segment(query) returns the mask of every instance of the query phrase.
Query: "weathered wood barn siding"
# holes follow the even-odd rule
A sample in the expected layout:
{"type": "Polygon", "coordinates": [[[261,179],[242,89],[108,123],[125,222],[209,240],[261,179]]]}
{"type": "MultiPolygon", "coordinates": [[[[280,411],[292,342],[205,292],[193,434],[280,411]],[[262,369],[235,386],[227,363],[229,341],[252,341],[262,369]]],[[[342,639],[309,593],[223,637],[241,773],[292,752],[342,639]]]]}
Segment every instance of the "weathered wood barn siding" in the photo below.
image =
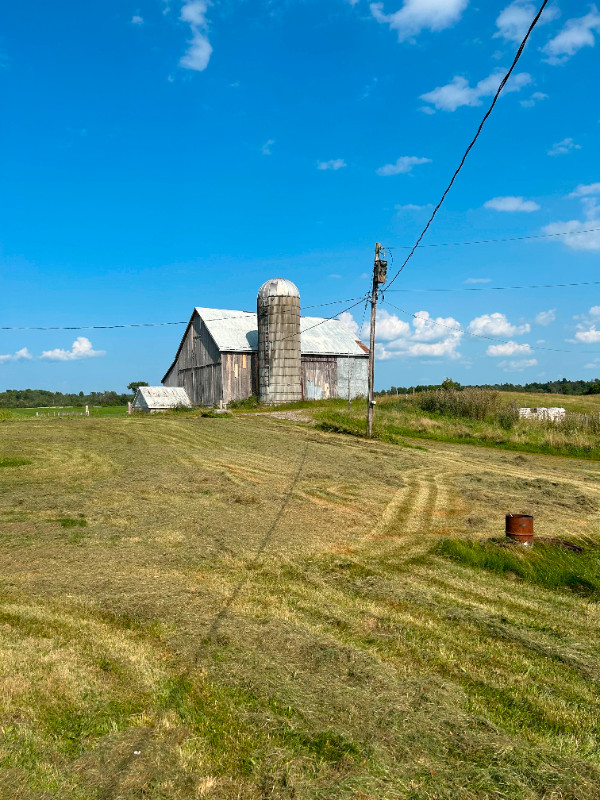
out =
{"type": "Polygon", "coordinates": [[[303,398],[309,400],[325,399],[338,396],[337,391],[337,365],[335,357],[308,355],[301,358],[302,374],[302,382],[303,398]]]}
{"type": "Polygon", "coordinates": [[[190,399],[194,405],[219,405],[222,398],[222,371],[221,354],[205,325],[197,314],[194,314],[174,363],[163,380],[164,386],[182,386],[186,391],[190,399]]]}
{"type": "Polygon", "coordinates": [[[258,394],[258,361],[256,353],[222,353],[223,401],[225,403],[246,399],[251,396],[258,394]]]}
{"type": "Polygon", "coordinates": [[[355,397],[367,394],[367,363],[364,357],[330,356],[308,354],[302,356],[302,377],[303,399],[314,400],[333,398],[348,398],[348,379],[350,375],[350,396],[355,397]]]}

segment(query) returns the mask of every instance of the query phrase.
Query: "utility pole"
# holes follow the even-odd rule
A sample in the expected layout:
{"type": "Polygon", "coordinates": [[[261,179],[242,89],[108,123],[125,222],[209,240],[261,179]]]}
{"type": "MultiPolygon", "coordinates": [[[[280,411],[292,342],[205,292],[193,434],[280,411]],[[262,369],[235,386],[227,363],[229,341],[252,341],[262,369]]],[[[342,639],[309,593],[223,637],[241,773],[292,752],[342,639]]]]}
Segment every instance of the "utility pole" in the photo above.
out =
{"type": "Polygon", "coordinates": [[[350,355],[348,355],[348,362],[347,366],[348,372],[348,411],[351,412],[351,364],[350,355]]]}
{"type": "Polygon", "coordinates": [[[376,319],[376,309],[379,289],[379,285],[385,283],[387,275],[387,261],[381,259],[382,248],[380,243],[376,243],[373,276],[371,300],[370,338],[368,376],[368,397],[367,420],[367,435],[370,439],[372,435],[374,408],[375,403],[374,396],[375,341],[376,319]]]}

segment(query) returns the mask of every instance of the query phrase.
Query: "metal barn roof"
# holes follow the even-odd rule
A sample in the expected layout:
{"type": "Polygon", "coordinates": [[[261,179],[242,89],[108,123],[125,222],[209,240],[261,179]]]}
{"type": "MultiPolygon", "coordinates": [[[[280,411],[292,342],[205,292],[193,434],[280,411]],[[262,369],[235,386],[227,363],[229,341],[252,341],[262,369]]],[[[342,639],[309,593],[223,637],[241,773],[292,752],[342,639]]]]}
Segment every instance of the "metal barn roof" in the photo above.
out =
{"type": "MultiPolygon", "coordinates": [[[[195,310],[202,319],[220,351],[225,352],[250,352],[258,349],[257,314],[252,312],[196,307],[195,310]]],[[[343,323],[335,319],[331,320],[315,317],[301,317],[301,354],[334,355],[348,355],[365,356],[369,351],[343,323]]]]}
{"type": "Polygon", "coordinates": [[[132,403],[132,408],[156,410],[171,408],[175,408],[181,406],[191,407],[191,403],[185,389],[178,387],[169,387],[159,386],[155,387],[145,386],[137,389],[136,394],[132,403]]]}

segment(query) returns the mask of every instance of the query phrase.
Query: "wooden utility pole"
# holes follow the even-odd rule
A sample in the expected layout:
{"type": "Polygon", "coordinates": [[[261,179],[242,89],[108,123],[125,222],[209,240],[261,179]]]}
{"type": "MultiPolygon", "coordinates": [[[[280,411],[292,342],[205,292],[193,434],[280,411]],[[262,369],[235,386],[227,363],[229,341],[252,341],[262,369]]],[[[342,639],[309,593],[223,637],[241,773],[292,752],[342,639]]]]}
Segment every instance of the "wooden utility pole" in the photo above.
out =
{"type": "Polygon", "coordinates": [[[379,285],[385,283],[387,275],[387,261],[381,259],[382,248],[380,243],[376,243],[373,276],[371,299],[370,339],[368,377],[368,397],[367,420],[367,435],[370,439],[372,435],[374,408],[375,403],[374,396],[375,341],[376,319],[376,310],[378,295],[379,285]]]}

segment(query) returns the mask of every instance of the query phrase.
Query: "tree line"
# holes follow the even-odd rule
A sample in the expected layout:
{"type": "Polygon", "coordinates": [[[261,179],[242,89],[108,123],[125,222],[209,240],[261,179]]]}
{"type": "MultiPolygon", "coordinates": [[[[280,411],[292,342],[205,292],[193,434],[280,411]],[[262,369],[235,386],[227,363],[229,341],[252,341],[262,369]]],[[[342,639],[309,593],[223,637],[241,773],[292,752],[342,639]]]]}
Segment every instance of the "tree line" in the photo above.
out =
{"type": "Polygon", "coordinates": [[[63,393],[40,389],[26,389],[20,390],[10,389],[0,393],[0,408],[28,408],[51,407],[83,407],[87,405],[92,406],[123,406],[132,400],[138,386],[147,386],[147,382],[133,382],[128,385],[129,393],[119,393],[109,390],[98,392],[63,393]]]}
{"type": "Polygon", "coordinates": [[[583,395],[600,394],[600,379],[587,380],[569,380],[565,378],[554,381],[526,383],[522,385],[510,383],[496,384],[488,384],[472,386],[465,386],[447,377],[441,384],[419,385],[408,387],[401,387],[391,386],[390,388],[374,393],[379,396],[409,394],[441,389],[451,389],[460,390],[464,388],[474,388],[491,389],[499,391],[536,393],[545,394],[583,395]]]}

